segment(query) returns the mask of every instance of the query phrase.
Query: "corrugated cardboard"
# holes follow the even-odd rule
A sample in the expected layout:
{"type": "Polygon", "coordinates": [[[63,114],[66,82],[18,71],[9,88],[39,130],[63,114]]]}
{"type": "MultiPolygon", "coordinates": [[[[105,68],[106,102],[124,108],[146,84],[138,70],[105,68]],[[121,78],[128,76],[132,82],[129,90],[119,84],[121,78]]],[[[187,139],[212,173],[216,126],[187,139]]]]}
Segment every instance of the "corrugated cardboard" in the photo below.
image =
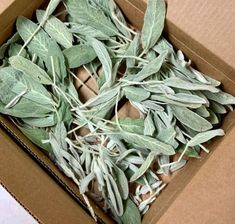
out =
{"type": "MultiPolygon", "coordinates": [[[[206,190],[206,183],[208,178],[208,184],[212,189],[214,183],[219,183],[224,180],[223,171],[218,175],[214,175],[216,167],[215,162],[223,164],[224,160],[227,164],[227,169],[231,169],[234,163],[230,154],[233,148],[232,139],[235,127],[234,123],[235,113],[230,113],[225,120],[223,126],[228,133],[226,137],[215,140],[209,148],[213,151],[208,155],[203,155],[201,160],[190,160],[186,169],[176,175],[171,181],[169,185],[161,194],[144,218],[142,222],[146,224],[163,223],[172,223],[172,219],[178,223],[211,223],[217,220],[217,223],[224,223],[223,220],[230,221],[233,219],[230,211],[234,209],[228,195],[234,195],[235,189],[231,187],[225,188],[226,183],[235,185],[232,174],[229,175],[230,179],[222,186],[230,192],[227,194],[218,194],[217,190],[210,194],[209,186],[206,190]],[[221,214],[218,214],[216,207],[221,203],[221,214]],[[194,210],[202,215],[198,220],[194,214],[194,210]],[[202,177],[207,174],[207,170],[210,170],[211,174],[206,178],[202,177]],[[214,203],[215,194],[217,197],[217,203],[214,203]],[[224,205],[229,206],[229,209],[223,209],[224,205]],[[201,180],[205,182],[201,188],[201,180]],[[194,193],[191,200],[190,192],[194,193]],[[210,212],[217,212],[210,216],[210,212]],[[194,203],[200,203],[197,207],[194,203]],[[222,150],[225,146],[227,150],[222,150]],[[225,159],[230,157],[229,161],[225,159]]],[[[235,94],[234,60],[232,49],[235,44],[234,40],[235,31],[230,28],[231,21],[233,21],[234,0],[228,0],[224,1],[220,0],[216,1],[211,0],[205,1],[188,0],[184,1],[176,0],[168,0],[168,5],[166,35],[171,41],[176,48],[180,48],[186,55],[190,57],[198,68],[203,72],[207,73],[223,82],[224,89],[230,93],[235,94]],[[220,5],[220,14],[218,17],[216,9],[220,5]],[[224,34],[228,29],[231,33],[224,34]],[[229,41],[230,44],[223,42],[229,41]]],[[[20,140],[25,149],[44,167],[51,173],[54,179],[76,199],[81,202],[77,188],[72,182],[61,174],[50,160],[21,134],[5,117],[1,117],[0,121],[12,136],[20,140]]],[[[137,27],[141,27],[143,20],[143,13],[146,7],[146,1],[142,0],[116,0],[131,23],[137,27]]],[[[124,116],[132,116],[136,113],[129,105],[124,105],[118,114],[124,116]]],[[[6,11],[5,12],[4,18],[10,18],[7,23],[6,30],[10,31],[12,27],[7,24],[12,24],[16,15],[23,14],[16,10],[14,16],[6,11]]],[[[97,214],[98,214],[100,222],[111,223],[110,219],[103,214],[96,206],[95,208],[97,214]]],[[[84,95],[84,100],[92,96],[87,96],[87,88],[83,86],[79,89],[84,95]]],[[[30,15],[37,5],[32,5],[24,14],[30,15]]],[[[0,32],[0,41],[6,39],[8,32],[0,32]]],[[[88,80],[86,84],[92,86],[91,80],[88,80]]],[[[223,165],[219,168],[223,170],[223,165]]],[[[0,22],[2,17],[0,13],[0,22]]]]}

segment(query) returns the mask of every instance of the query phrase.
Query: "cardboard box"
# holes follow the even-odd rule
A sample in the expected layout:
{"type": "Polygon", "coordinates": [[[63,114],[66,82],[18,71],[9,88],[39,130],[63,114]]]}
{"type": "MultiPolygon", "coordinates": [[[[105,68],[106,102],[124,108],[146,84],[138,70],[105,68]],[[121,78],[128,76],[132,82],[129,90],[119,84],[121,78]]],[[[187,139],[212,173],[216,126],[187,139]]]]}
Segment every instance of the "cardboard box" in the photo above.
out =
{"type": "MultiPolygon", "coordinates": [[[[235,187],[235,175],[232,171],[235,163],[235,154],[233,150],[234,145],[233,140],[235,129],[235,112],[232,112],[224,118],[223,127],[228,134],[224,137],[216,140],[208,147],[212,152],[208,155],[203,155],[201,160],[190,160],[185,168],[171,179],[170,183],[151,207],[148,213],[144,216],[143,223],[147,224],[164,223],[171,223],[173,219],[175,223],[233,223],[235,216],[233,212],[235,208],[234,203],[235,187]]],[[[234,25],[235,2],[232,0],[219,0],[215,1],[211,0],[206,1],[202,0],[187,0],[183,1],[177,0],[168,0],[167,23],[165,35],[173,44],[177,48],[181,49],[195,64],[195,66],[203,72],[209,74],[223,83],[224,90],[235,95],[235,77],[233,76],[235,69],[235,64],[234,60],[235,52],[235,34],[234,25]]],[[[0,122],[6,131],[23,146],[23,147],[57,182],[66,191],[81,204],[85,205],[80,198],[77,187],[57,169],[51,161],[43,153],[21,134],[19,130],[5,117],[1,117],[0,122]]],[[[17,15],[24,15],[30,16],[33,12],[44,0],[27,1],[28,0],[14,0],[7,10],[3,10],[0,3],[0,20],[4,28],[0,32],[0,42],[6,39],[10,34],[12,30],[12,26],[17,15]],[[19,8],[27,2],[28,7],[23,11],[19,8]]],[[[143,13],[146,7],[146,0],[117,0],[117,2],[133,25],[140,28],[143,21],[143,13]]],[[[112,221],[95,205],[95,210],[99,218],[99,223],[112,223],[112,221]]],[[[132,116],[133,114],[132,109],[125,105],[121,110],[127,115],[132,116]]],[[[85,94],[84,87],[80,87],[85,94]]],[[[18,189],[14,185],[11,189],[18,189]]],[[[85,220],[81,223],[87,223],[85,220]]]]}

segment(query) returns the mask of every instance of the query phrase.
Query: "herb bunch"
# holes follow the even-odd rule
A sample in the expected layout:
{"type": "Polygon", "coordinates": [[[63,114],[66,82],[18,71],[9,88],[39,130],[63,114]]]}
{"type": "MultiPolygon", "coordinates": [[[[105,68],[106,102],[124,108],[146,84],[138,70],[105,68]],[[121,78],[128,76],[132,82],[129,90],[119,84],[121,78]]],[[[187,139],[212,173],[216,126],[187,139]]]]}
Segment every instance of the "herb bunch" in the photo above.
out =
{"type": "Polygon", "coordinates": [[[144,24],[141,32],[136,31],[128,25],[122,13],[113,0],[51,0],[46,10],[36,10],[37,24],[24,17],[18,17],[16,24],[17,32],[0,49],[0,58],[3,62],[0,71],[0,112],[10,116],[23,133],[37,145],[46,151],[61,170],[77,184],[94,218],[95,214],[85,193],[90,191],[90,196],[102,203],[104,210],[111,211],[114,219],[120,223],[141,223],[141,215],[145,214],[156,197],[166,185],[162,179],[162,175],[168,175],[184,166],[188,157],[200,158],[200,150],[208,151],[203,144],[216,136],[225,135],[222,129],[214,129],[219,125],[224,114],[233,109],[231,105],[235,103],[235,98],[219,89],[220,82],[194,69],[191,65],[191,60],[187,61],[181,51],[175,52],[172,46],[162,35],[166,11],[164,0],[149,0],[144,19],[144,24]],[[93,91],[76,76],[76,69],[82,66],[96,83],[99,90],[98,95],[83,103],[73,82],[78,81],[89,91],[93,91]],[[126,100],[139,111],[139,118],[119,118],[118,104],[126,100]],[[58,14],[52,15],[62,1],[66,9],[58,14]],[[80,135],[81,129],[86,130],[86,134],[80,135]],[[64,20],[58,19],[63,14],[64,20]]]}

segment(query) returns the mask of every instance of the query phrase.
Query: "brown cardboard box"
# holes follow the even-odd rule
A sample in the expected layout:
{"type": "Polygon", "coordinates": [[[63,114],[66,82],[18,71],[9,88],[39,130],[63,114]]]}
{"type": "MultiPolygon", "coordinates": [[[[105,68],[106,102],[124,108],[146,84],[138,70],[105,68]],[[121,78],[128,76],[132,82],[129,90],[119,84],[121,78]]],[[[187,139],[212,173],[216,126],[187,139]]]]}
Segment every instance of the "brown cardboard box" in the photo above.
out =
{"type": "MultiPolygon", "coordinates": [[[[228,134],[223,138],[217,139],[210,145],[211,153],[208,155],[203,155],[201,160],[191,160],[184,169],[175,176],[167,187],[161,194],[144,218],[142,222],[147,224],[162,223],[223,223],[233,223],[235,206],[234,200],[235,190],[235,178],[233,172],[231,172],[234,167],[233,139],[235,127],[235,114],[233,111],[225,118],[223,126],[228,134]]],[[[235,70],[234,54],[235,41],[234,18],[235,4],[234,0],[210,0],[206,1],[202,0],[187,0],[183,1],[177,0],[168,0],[168,5],[166,35],[176,48],[180,48],[190,58],[201,71],[209,74],[213,77],[222,81],[224,89],[230,93],[235,94],[235,78],[233,74],[235,70]]],[[[19,140],[27,152],[38,161],[67,192],[80,203],[82,203],[77,188],[70,180],[60,173],[51,161],[22,135],[7,118],[1,117],[0,122],[8,132],[15,138],[19,140]]],[[[22,1],[16,0],[9,6],[8,10],[2,10],[0,3],[0,25],[5,28],[0,31],[0,42],[7,38],[10,33],[12,25],[16,16],[22,14],[31,15],[33,11],[44,0],[32,1],[22,1]],[[21,8],[24,2],[31,2],[23,12],[21,8]]],[[[133,25],[140,27],[143,21],[143,12],[146,7],[146,0],[117,0],[117,2],[133,25]]],[[[113,223],[110,219],[104,215],[98,207],[94,207],[100,222],[113,223]]],[[[132,110],[125,105],[122,110],[132,116],[133,114],[132,110]]],[[[11,189],[18,189],[15,186],[11,189]]],[[[85,219],[82,223],[86,223],[85,219]]]]}

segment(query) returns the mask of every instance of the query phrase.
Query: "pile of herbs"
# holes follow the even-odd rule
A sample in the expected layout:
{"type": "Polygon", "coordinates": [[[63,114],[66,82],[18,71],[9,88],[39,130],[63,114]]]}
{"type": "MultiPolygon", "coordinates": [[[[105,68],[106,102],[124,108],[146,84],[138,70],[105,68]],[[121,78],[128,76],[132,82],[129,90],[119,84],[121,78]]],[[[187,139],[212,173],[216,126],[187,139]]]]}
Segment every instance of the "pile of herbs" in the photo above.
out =
{"type": "Polygon", "coordinates": [[[164,0],[149,0],[145,15],[143,28],[141,32],[136,31],[128,25],[122,13],[113,0],[51,0],[46,10],[36,10],[36,23],[24,17],[18,17],[16,24],[17,32],[0,49],[0,57],[2,64],[0,70],[0,112],[9,116],[25,135],[41,148],[45,150],[60,169],[77,184],[94,218],[96,217],[85,193],[89,191],[95,200],[102,201],[104,210],[111,212],[114,219],[120,223],[141,223],[141,218],[166,184],[161,179],[161,175],[168,175],[184,166],[188,157],[199,158],[200,149],[209,152],[202,144],[216,136],[224,135],[223,130],[214,128],[220,124],[222,115],[233,109],[231,105],[235,103],[235,98],[219,89],[220,82],[205,75],[191,67],[191,61],[186,61],[181,51],[175,52],[172,46],[162,35],[166,11],[164,0]],[[95,81],[99,90],[98,95],[83,103],[74,85],[75,80],[82,82],[75,74],[78,67],[83,67],[95,81]],[[139,111],[139,118],[118,118],[118,103],[125,100],[139,111]],[[54,13],[59,4],[64,4],[65,10],[55,15],[54,13]],[[79,131],[84,128],[89,131],[84,135],[80,135],[79,131]],[[172,159],[174,155],[179,155],[177,160],[172,159]],[[64,14],[64,20],[57,19],[64,14]],[[134,190],[130,191],[130,186],[134,186],[134,190]]]}

